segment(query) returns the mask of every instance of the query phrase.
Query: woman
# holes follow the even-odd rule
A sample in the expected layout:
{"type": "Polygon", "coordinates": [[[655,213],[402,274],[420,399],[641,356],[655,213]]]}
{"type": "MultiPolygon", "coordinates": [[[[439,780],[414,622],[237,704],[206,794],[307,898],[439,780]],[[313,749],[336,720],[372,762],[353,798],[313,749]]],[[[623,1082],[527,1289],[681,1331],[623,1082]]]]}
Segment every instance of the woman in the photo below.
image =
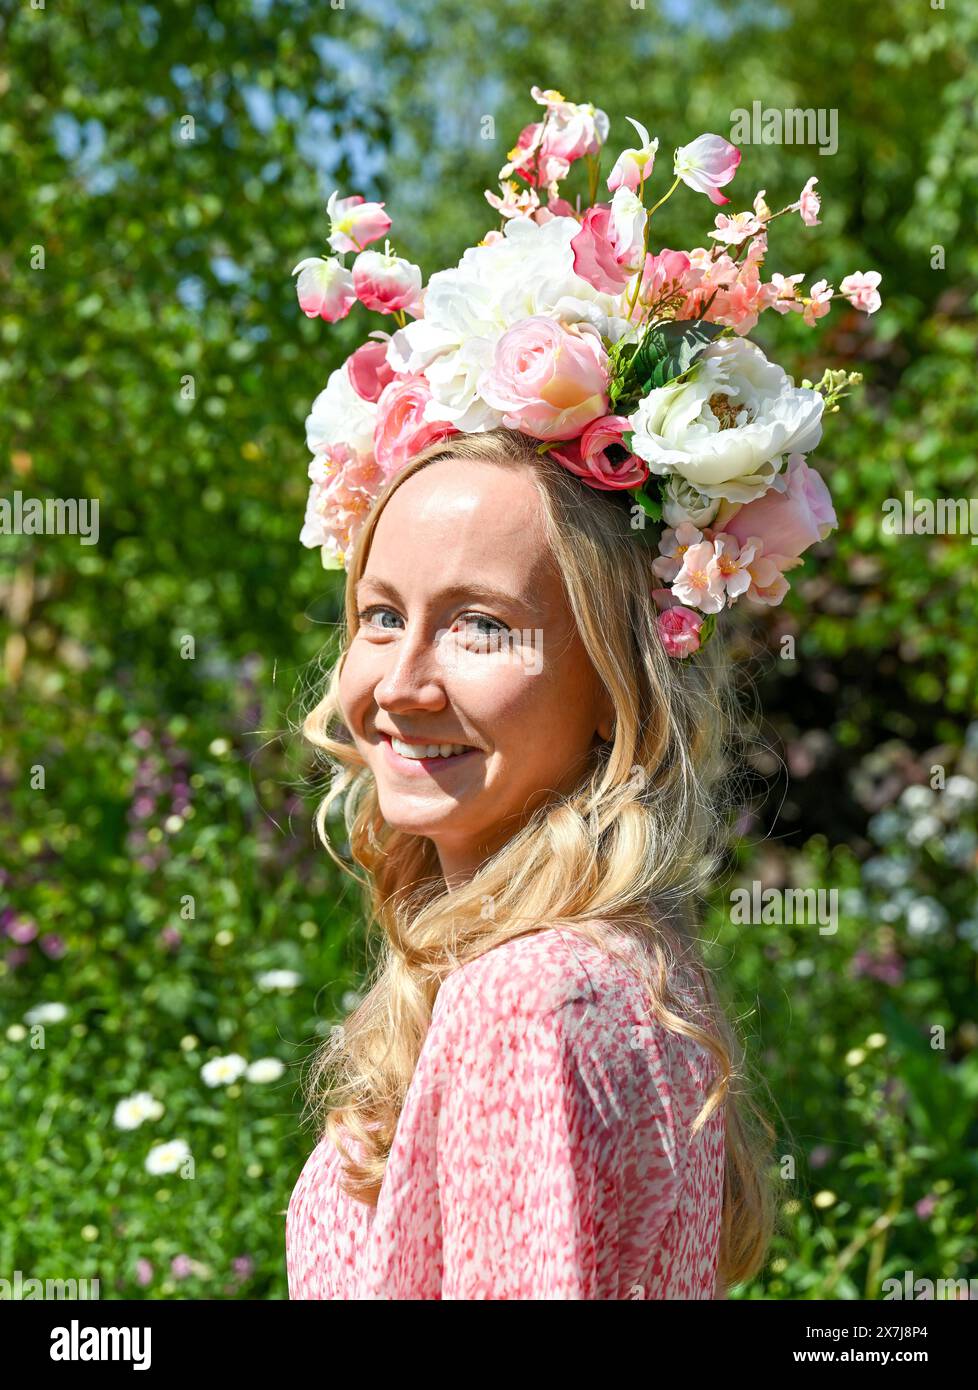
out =
{"type": "Polygon", "coordinates": [[[770,225],[788,214],[820,226],[814,175],[795,200],[775,211],[759,189],[749,210],[718,213],[702,244],[682,252],[662,246],[654,217],[680,186],[723,207],[742,152],[715,132],[675,148],[669,188],[650,131],[630,116],[640,144],[619,150],[599,199],[607,113],[532,86],[542,119],[524,126],[487,198],[502,222],[422,287],[422,269],[394,252],[385,204],[330,196],[330,257],[305,257],[293,270],[301,311],[333,323],[359,308],[395,320],[396,332],[374,331],[329,377],[306,422],[311,486],[301,541],[347,572],[347,638],[327,693],[305,730],[341,771],[318,819],[324,840],[330,803],[344,798],[347,834],[384,939],[373,988],[319,1057],[309,1092],[323,1131],[292,1195],[286,1231],[292,1297],[375,1298],[713,1298],[760,1268],[773,1226],[768,1126],[736,1086],[743,1060],[696,949],[692,905],[716,858],[719,785],[739,722],[729,716],[721,626],[739,601],[779,605],[804,554],[838,524],[828,487],[806,460],[857,374],[838,369],[801,386],[745,337],[765,311],[817,325],[835,301],[871,315],[880,307],[879,273],[858,271],[802,289],[803,274],[763,276],[770,225]]]}
{"type": "Polygon", "coordinates": [[[545,454],[524,431],[499,428],[428,444],[388,483],[369,512],[352,554],[346,590],[347,636],[326,696],[306,721],[306,735],[344,770],[318,814],[324,841],[331,802],[345,798],[347,834],[384,939],[372,988],[320,1054],[309,1093],[325,1127],[290,1199],[286,1235],[291,1298],[629,1299],[718,1297],[762,1266],[773,1220],[768,1156],[752,1102],[733,1093],[741,1056],[695,948],[691,902],[710,870],[719,821],[716,795],[732,733],[720,642],[715,638],[688,663],[667,656],[657,623],[652,549],[638,540],[621,492],[598,492],[545,454]]]}

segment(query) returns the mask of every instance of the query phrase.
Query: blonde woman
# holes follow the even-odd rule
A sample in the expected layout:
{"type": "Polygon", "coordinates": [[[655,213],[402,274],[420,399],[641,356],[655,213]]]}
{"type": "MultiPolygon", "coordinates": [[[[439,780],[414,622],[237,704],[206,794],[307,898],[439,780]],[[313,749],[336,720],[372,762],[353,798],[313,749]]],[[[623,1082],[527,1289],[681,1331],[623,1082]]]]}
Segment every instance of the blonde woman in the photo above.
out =
{"type": "Polygon", "coordinates": [[[369,992],[317,1057],[308,1092],[321,1136],[293,1191],[285,1227],[290,1297],[338,1299],[714,1299],[754,1274],[764,1263],[774,1215],[767,1127],[743,1083],[743,1057],[697,949],[693,904],[714,863],[719,823],[717,797],[733,732],[719,637],[686,662],[667,655],[658,627],[652,549],[636,537],[625,493],[591,488],[519,430],[496,428],[430,443],[389,481],[369,510],[348,563],[345,642],[324,697],[304,729],[338,771],[317,823],[327,845],[330,805],[343,804],[347,839],[380,931],[380,952],[369,992]]]}

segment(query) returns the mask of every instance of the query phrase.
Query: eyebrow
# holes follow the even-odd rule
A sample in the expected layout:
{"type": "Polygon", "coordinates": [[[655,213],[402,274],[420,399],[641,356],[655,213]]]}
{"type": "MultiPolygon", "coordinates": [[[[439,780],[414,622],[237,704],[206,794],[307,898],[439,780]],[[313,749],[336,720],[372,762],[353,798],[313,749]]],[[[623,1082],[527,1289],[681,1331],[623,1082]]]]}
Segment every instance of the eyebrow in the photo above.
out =
{"type": "MultiPolygon", "coordinates": [[[[491,585],[476,581],[468,583],[452,585],[438,591],[436,598],[443,601],[463,598],[480,599],[488,602],[525,607],[526,600],[517,595],[491,585]]],[[[362,587],[370,587],[392,599],[400,602],[400,595],[395,585],[380,577],[375,577],[368,574],[361,577],[356,586],[358,598],[362,587]]]]}

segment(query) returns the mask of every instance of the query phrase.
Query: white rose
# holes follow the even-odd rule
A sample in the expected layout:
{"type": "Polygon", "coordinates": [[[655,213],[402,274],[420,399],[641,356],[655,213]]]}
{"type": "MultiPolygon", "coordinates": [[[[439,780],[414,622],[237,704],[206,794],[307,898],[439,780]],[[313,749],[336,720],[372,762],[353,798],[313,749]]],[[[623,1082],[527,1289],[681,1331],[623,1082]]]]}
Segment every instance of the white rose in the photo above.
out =
{"type": "Polygon", "coordinates": [[[715,340],[701,355],[692,378],[651,391],[628,419],[634,433],[632,449],[657,475],[678,475],[703,495],[743,503],[761,495],[774,483],[787,453],[808,453],[821,439],[822,396],[814,390],[797,387],[781,368],[768,360],[755,345],[740,337],[715,340]]]}
{"type": "Polygon", "coordinates": [[[712,521],[721,505],[719,498],[714,499],[704,495],[678,475],[671,475],[665,483],[662,496],[663,506],[663,519],[668,527],[675,528],[686,521],[697,528],[707,527],[712,521]]]}

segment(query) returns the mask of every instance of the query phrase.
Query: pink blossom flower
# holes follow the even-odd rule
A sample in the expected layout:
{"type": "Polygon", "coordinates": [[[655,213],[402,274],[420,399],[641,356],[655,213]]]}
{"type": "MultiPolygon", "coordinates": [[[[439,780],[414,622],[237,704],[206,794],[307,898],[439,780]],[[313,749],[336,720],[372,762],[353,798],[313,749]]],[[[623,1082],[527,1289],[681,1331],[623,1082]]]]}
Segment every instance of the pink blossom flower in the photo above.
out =
{"type": "Polygon", "coordinates": [[[677,604],[659,612],[656,621],[658,632],[667,653],[670,657],[682,659],[688,656],[700,648],[700,633],[703,621],[701,614],[689,608],[677,604]]]}
{"type": "Polygon", "coordinates": [[[730,202],[728,198],[719,193],[719,189],[732,180],[742,157],[740,150],[719,135],[713,134],[703,134],[689,144],[678,149],[675,157],[674,174],[693,190],[705,193],[716,206],[730,202]]]}
{"type": "Polygon", "coordinates": [[[361,251],[368,245],[384,236],[393,223],[383,210],[384,204],[365,201],[360,194],[339,200],[335,189],[327,203],[327,211],[331,224],[331,233],[328,239],[330,247],[337,253],[361,251]]]}
{"type": "Polygon", "coordinates": [[[324,554],[342,562],[346,553],[351,550],[373,502],[386,481],[384,473],[372,456],[354,455],[345,444],[336,443],[318,454],[309,465],[310,488],[300,542],[307,547],[320,546],[324,554]]]}
{"type": "Polygon", "coordinates": [[[299,276],[295,286],[300,308],[307,317],[320,317],[332,323],[346,317],[357,298],[352,274],[334,258],[327,260],[316,256],[299,261],[291,273],[299,276]]]}
{"type": "Polygon", "coordinates": [[[803,312],[804,304],[797,298],[796,286],[805,278],[801,273],[787,277],[779,273],[773,273],[770,284],[775,296],[770,306],[782,315],[790,311],[803,312]]]}
{"type": "Polygon", "coordinates": [[[153,1276],[153,1266],[147,1259],[140,1257],[136,1262],[136,1269],[135,1276],[137,1284],[141,1287],[146,1287],[152,1282],[153,1276]]]}
{"type": "Polygon", "coordinates": [[[634,488],[645,482],[649,475],[649,465],[629,452],[622,442],[622,435],[632,428],[627,418],[620,416],[604,416],[593,421],[585,428],[579,439],[550,452],[550,456],[598,490],[614,490],[634,488]]]}
{"type": "Polygon", "coordinates": [[[672,586],[672,592],[680,602],[690,607],[699,609],[706,613],[718,613],[725,606],[725,580],[715,563],[716,556],[713,543],[707,539],[686,549],[683,555],[681,568],[672,586]]]}
{"type": "Polygon", "coordinates": [[[935,1195],[931,1193],[922,1198],[915,1203],[915,1213],[920,1220],[925,1221],[931,1217],[936,1209],[938,1204],[938,1199],[935,1195]]]}
{"type": "Polygon", "coordinates": [[[810,295],[804,298],[804,322],[809,326],[814,326],[816,320],[828,314],[834,291],[823,278],[812,285],[810,295]]]}
{"type": "Polygon", "coordinates": [[[501,423],[507,428],[519,429],[540,439],[574,439],[590,422],[607,414],[608,359],[599,334],[587,324],[565,327],[549,317],[536,314],[518,322],[498,339],[492,364],[481,376],[478,389],[482,399],[494,409],[504,412],[501,423]]]}
{"type": "Polygon", "coordinates": [[[374,433],[374,452],[377,463],[387,479],[392,478],[419,452],[429,444],[457,433],[455,426],[445,421],[430,421],[425,418],[424,409],[432,398],[429,384],[422,373],[406,376],[397,376],[383,389],[377,403],[377,415],[374,433]]]}
{"type": "Polygon", "coordinates": [[[770,606],[780,605],[790,586],[781,568],[775,559],[756,553],[754,558],[746,565],[752,582],[746,594],[747,600],[770,606]]]}
{"type": "Polygon", "coordinates": [[[41,937],[38,944],[43,953],[51,959],[59,959],[66,954],[66,947],[62,937],[54,933],[48,933],[41,937]]]}
{"type": "Polygon", "coordinates": [[[653,572],[669,584],[674,580],[682,568],[684,555],[689,548],[703,542],[703,533],[689,522],[683,522],[677,527],[664,530],[658,542],[660,554],[652,563],[653,572]]]}
{"type": "Polygon", "coordinates": [[[607,181],[608,190],[613,192],[623,185],[634,192],[653,173],[654,161],[659,144],[658,139],[652,140],[647,129],[631,117],[626,117],[639,134],[642,144],[639,148],[628,148],[619,155],[607,181]]]}
{"type": "Polygon", "coordinates": [[[872,315],[880,306],[882,301],[877,289],[882,277],[878,271],[865,272],[856,272],[845,277],[840,284],[840,294],[848,298],[853,307],[872,315]]]}
{"type": "Polygon", "coordinates": [[[502,198],[486,189],[485,196],[490,205],[497,209],[502,217],[507,218],[519,216],[529,216],[539,208],[540,202],[536,189],[531,187],[520,190],[519,185],[513,180],[505,180],[499,184],[503,194],[502,198]]]}
{"type": "Polygon", "coordinates": [[[714,532],[713,539],[715,555],[711,563],[715,572],[722,580],[729,604],[733,602],[750,588],[753,580],[749,567],[761,545],[753,537],[742,547],[736,538],[728,533],[714,532]]]}
{"type": "Polygon", "coordinates": [[[412,306],[421,294],[421,272],[419,267],[391,253],[389,241],[384,252],[364,251],[355,260],[352,268],[353,284],[358,299],[368,308],[387,314],[412,306]]]}
{"type": "Polygon", "coordinates": [[[657,254],[647,253],[643,269],[638,301],[644,306],[650,306],[680,290],[688,292],[700,282],[703,276],[703,270],[693,268],[688,254],[664,249],[657,254]]]}
{"type": "Polygon", "coordinates": [[[377,402],[383,390],[393,379],[395,374],[387,361],[387,339],[369,341],[354,351],[347,360],[347,370],[352,386],[360,397],[371,402],[377,402]]]}
{"type": "Polygon", "coordinates": [[[815,226],[820,225],[818,214],[820,210],[820,197],[814,190],[814,186],[818,181],[817,177],[813,176],[808,179],[797,203],[792,205],[794,209],[799,211],[805,226],[815,226]]]}
{"type": "Polygon", "coordinates": [[[772,487],[759,497],[731,511],[730,503],[723,506],[714,521],[714,531],[728,533],[743,545],[755,538],[762,545],[765,557],[784,563],[781,568],[791,568],[800,562],[799,557],[812,545],[825,538],[838,523],[828,488],[819,473],[808,466],[803,455],[791,454],[783,478],[784,490],[772,487]]]}
{"type": "Polygon", "coordinates": [[[504,178],[514,171],[537,187],[552,185],[566,176],[572,163],[585,156],[597,154],[607,136],[609,125],[607,114],[589,103],[577,104],[567,101],[560,92],[535,86],[530,89],[534,100],[547,108],[545,121],[527,125],[521,132],[515,148],[508,153],[509,162],[500,171],[500,177],[504,178]]]}
{"type": "Polygon", "coordinates": [[[183,1279],[190,1276],[193,1272],[193,1262],[190,1257],[185,1254],[181,1254],[174,1257],[171,1261],[171,1273],[175,1279],[183,1279]]]}
{"type": "Polygon", "coordinates": [[[574,257],[574,270],[598,291],[615,294],[619,293],[633,274],[644,248],[645,209],[624,185],[616,194],[612,204],[598,204],[587,210],[581,229],[570,242],[574,257]],[[622,195],[630,202],[626,208],[622,195]]]}
{"type": "Polygon", "coordinates": [[[763,231],[764,223],[752,212],[741,212],[731,217],[724,214],[717,214],[715,218],[715,230],[707,234],[715,240],[727,244],[737,245],[763,231]]]}

